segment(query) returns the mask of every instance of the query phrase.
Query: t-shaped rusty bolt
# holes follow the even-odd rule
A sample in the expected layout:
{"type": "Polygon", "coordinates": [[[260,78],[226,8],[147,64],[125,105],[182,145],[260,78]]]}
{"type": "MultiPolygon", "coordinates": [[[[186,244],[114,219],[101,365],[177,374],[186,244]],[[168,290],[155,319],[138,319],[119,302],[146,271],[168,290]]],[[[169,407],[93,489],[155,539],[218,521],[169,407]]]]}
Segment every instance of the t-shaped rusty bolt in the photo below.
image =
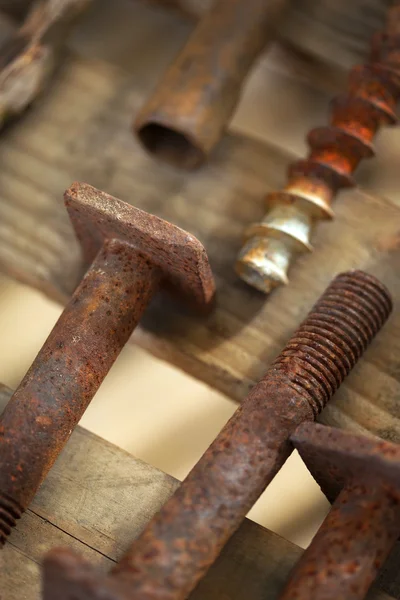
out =
{"type": "Polygon", "coordinates": [[[0,124],[6,119],[11,116],[17,115],[27,108],[41,91],[54,67],[56,52],[68,34],[75,21],[93,0],[37,0],[33,5],[24,22],[12,38],[0,48],[0,124]]]}
{"type": "Polygon", "coordinates": [[[363,599],[400,534],[400,446],[377,439],[373,439],[332,428],[305,422],[295,432],[291,439],[313,475],[320,484],[330,500],[336,498],[334,505],[313,540],[295,567],[279,600],[336,600],[340,599],[353,600],[363,599]]]}
{"type": "Polygon", "coordinates": [[[88,185],[75,183],[65,194],[66,205],[87,260],[92,263],[25,377],[9,402],[0,420],[0,543],[4,543],[16,521],[27,507],[121,350],[135,328],[152,296],[164,281],[179,293],[184,294],[199,310],[210,307],[214,292],[214,282],[204,248],[195,237],[169,223],[135,208],[88,185]]]}
{"type": "Polygon", "coordinates": [[[251,507],[282,466],[292,451],[289,436],[302,421],[313,420],[327,403],[385,321],[391,311],[391,301],[386,289],[374,278],[362,272],[340,274],[332,283],[263,378],[254,388],[176,492],[144,530],[109,576],[102,578],[84,561],[67,550],[54,550],[45,561],[44,576],[44,600],[129,600],[183,600],[217,557],[225,543],[238,527],[251,507]]]}

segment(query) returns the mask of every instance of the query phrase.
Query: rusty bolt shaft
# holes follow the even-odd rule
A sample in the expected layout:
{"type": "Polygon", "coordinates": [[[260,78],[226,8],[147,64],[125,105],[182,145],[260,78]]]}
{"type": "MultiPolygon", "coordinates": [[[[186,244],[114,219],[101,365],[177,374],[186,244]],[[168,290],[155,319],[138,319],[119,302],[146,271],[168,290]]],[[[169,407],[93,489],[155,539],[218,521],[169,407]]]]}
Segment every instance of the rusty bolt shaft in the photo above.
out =
{"type": "MultiPolygon", "coordinates": [[[[139,256],[134,261],[131,254],[125,254],[123,245],[113,242],[104,247],[81,282],[41,350],[4,411],[0,423],[1,446],[0,457],[0,499],[13,504],[16,518],[29,505],[36,491],[89,404],[92,398],[137,324],[159,281],[159,274],[139,256]]],[[[0,540],[4,542],[14,522],[0,513],[0,540]]]]}
{"type": "Polygon", "coordinates": [[[275,33],[277,22],[288,4],[288,0],[215,0],[211,9],[200,21],[187,43],[172,64],[135,120],[134,129],[146,149],[161,159],[183,168],[190,169],[198,166],[206,160],[207,156],[220,139],[236,107],[244,80],[258,55],[275,33]]]}
{"type": "MultiPolygon", "coordinates": [[[[174,280],[175,269],[186,284],[188,294],[198,286],[202,290],[203,278],[199,284],[190,269],[196,273],[204,260],[202,245],[191,236],[174,226],[83,184],[75,184],[66,193],[66,202],[76,228],[84,237],[86,254],[95,253],[94,260],[28,372],[6,407],[0,419],[0,546],[4,543],[17,519],[30,503],[38,488],[80,419],[101,383],[133,331],[156,289],[164,279],[174,280]],[[82,230],[82,226],[88,227],[86,233],[82,230]],[[176,258],[172,253],[176,247],[176,258]]],[[[204,295],[204,305],[210,300],[213,288],[211,274],[206,272],[206,284],[209,288],[204,295]]],[[[183,283],[179,291],[185,291],[183,283]]]]}
{"type": "Polygon", "coordinates": [[[226,542],[238,527],[251,507],[282,466],[292,451],[289,436],[300,422],[313,420],[327,403],[388,317],[391,309],[391,300],[385,288],[374,278],[362,272],[351,272],[337,276],[264,377],[254,388],[176,492],[140,535],[105,582],[92,573],[68,552],[53,551],[47,562],[45,580],[45,600],[71,600],[79,585],[90,591],[79,598],[101,598],[101,590],[110,585],[114,591],[110,598],[121,600],[132,596],[137,600],[176,600],[185,598],[216,558],[226,542]],[[116,579],[130,590],[131,596],[115,593],[116,579]]]}
{"type": "Polygon", "coordinates": [[[340,598],[348,600],[363,600],[400,534],[400,447],[390,443],[373,440],[313,424],[305,424],[299,427],[292,439],[301,454],[304,450],[307,464],[313,454],[318,455],[319,463],[324,455],[327,463],[323,469],[326,478],[330,470],[337,475],[337,470],[346,471],[347,482],[338,496],[323,524],[295,567],[279,600],[305,600],[311,598],[318,600],[336,600],[340,598]],[[334,464],[329,464],[330,452],[339,449],[334,464]]]}
{"type": "Polygon", "coordinates": [[[312,250],[310,239],[314,223],[318,220],[332,218],[331,202],[340,189],[355,185],[352,175],[362,159],[373,156],[372,140],[380,126],[396,123],[394,110],[400,94],[400,1],[388,13],[386,30],[374,37],[370,62],[353,68],[350,74],[348,93],[337,97],[332,101],[330,125],[312,130],[307,138],[311,149],[307,159],[297,161],[289,167],[288,183],[282,191],[269,193],[267,197],[268,212],[261,223],[250,226],[245,234],[246,241],[239,254],[236,267],[238,273],[247,283],[268,294],[275,286],[288,283],[287,272],[296,254],[312,250]]]}
{"type": "Polygon", "coordinates": [[[359,600],[363,599],[397,539],[400,531],[400,504],[394,501],[391,493],[371,482],[367,485],[353,484],[342,491],[309,548],[305,551],[279,600],[305,600],[311,598],[318,600],[336,600],[340,598],[348,600],[359,600]],[[379,548],[375,545],[377,531],[381,532],[379,548]],[[374,521],[374,531],[370,528],[372,517],[374,521]]]}

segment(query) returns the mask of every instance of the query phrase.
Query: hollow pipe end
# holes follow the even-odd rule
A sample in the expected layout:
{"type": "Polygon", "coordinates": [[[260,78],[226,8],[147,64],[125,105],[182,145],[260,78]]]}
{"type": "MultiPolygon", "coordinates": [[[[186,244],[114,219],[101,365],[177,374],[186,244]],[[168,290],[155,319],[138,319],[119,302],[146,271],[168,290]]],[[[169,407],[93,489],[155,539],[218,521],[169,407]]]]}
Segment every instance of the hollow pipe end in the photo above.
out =
{"type": "Polygon", "coordinates": [[[156,117],[144,118],[139,116],[134,123],[132,128],[135,135],[145,150],[159,160],[178,168],[188,170],[193,170],[198,168],[206,162],[208,152],[203,147],[199,140],[195,138],[191,132],[186,131],[177,124],[156,117]]]}
{"type": "Polygon", "coordinates": [[[239,254],[235,268],[238,275],[247,283],[251,286],[266,294],[271,293],[273,289],[279,286],[288,284],[287,269],[289,263],[291,252],[283,241],[275,239],[269,239],[265,237],[254,237],[247,240],[239,254]]]}

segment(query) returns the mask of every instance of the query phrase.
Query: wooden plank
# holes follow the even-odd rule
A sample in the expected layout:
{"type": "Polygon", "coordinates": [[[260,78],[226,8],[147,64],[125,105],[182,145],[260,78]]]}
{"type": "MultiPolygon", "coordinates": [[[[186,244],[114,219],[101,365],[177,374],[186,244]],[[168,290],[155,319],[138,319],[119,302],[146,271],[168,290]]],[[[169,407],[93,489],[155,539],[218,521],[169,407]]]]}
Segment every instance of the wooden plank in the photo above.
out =
{"type": "MultiPolygon", "coordinates": [[[[5,594],[2,600],[38,597],[39,564],[43,553],[55,545],[68,544],[82,552],[102,569],[108,568],[118,557],[151,517],[172,493],[178,484],[173,478],[149,466],[83,429],[78,427],[43,485],[30,510],[23,516],[1,556],[5,561],[3,566],[6,579],[2,581],[5,594]]],[[[297,547],[251,522],[247,522],[238,534],[237,543],[230,544],[221,560],[222,573],[218,571],[203,584],[207,590],[214,580],[221,586],[221,574],[234,569],[236,582],[241,582],[240,572],[245,573],[250,569],[251,580],[260,576],[260,586],[267,581],[272,589],[285,578],[288,571],[301,552],[297,547]],[[250,548],[254,551],[243,560],[243,551],[250,548]],[[256,561],[250,558],[255,553],[256,561]],[[268,560],[271,551],[272,560],[268,560]]],[[[3,388],[0,395],[0,407],[9,398],[9,391],[3,388]]]]}
{"type": "MultiPolygon", "coordinates": [[[[70,546],[81,553],[101,571],[108,570],[142,529],[147,522],[179,485],[176,480],[83,429],[78,427],[53,467],[30,508],[23,516],[0,554],[0,600],[38,600],[40,596],[40,564],[44,553],[56,545],[70,546]]],[[[275,600],[290,570],[301,554],[301,549],[266,529],[247,519],[228,544],[205,578],[191,595],[191,600],[215,600],[225,598],[232,600],[243,600],[250,597],[254,600],[275,600]]],[[[12,392],[1,385],[0,390],[0,414],[12,392]]],[[[371,594],[371,600],[390,600],[389,595],[375,589],[371,594]]]]}
{"type": "MultiPolygon", "coordinates": [[[[367,53],[371,36],[382,25],[385,13],[390,4],[390,0],[354,0],[350,3],[343,0],[297,0],[293,2],[278,29],[279,39],[300,51],[317,57],[325,62],[347,68],[367,53]]],[[[169,9],[174,9],[191,18],[198,18],[205,14],[211,5],[213,0],[147,0],[169,9]]]]}
{"type": "MultiPolygon", "coordinates": [[[[160,48],[143,59],[148,41],[134,37],[126,47],[123,43],[125,30],[121,28],[117,46],[108,43],[109,24],[102,30],[103,18],[87,22],[96,32],[97,45],[91,46],[89,34],[81,33],[88,57],[102,47],[103,62],[70,56],[52,87],[24,118],[6,131],[0,141],[0,265],[4,272],[43,291],[54,299],[65,302],[79,278],[81,271],[80,252],[62,202],[62,192],[75,179],[86,181],[139,207],[169,220],[192,232],[205,244],[216,276],[218,300],[215,312],[208,319],[200,319],[183,311],[181,306],[165,297],[157,298],[132,339],[156,355],[182,368],[239,402],[257,380],[332,278],[339,270],[357,267],[374,273],[390,287],[398,306],[400,297],[399,208],[394,205],[400,201],[397,191],[391,202],[360,192],[343,193],[335,205],[336,218],[333,223],[320,224],[315,237],[315,253],[300,258],[291,273],[290,287],[277,290],[268,300],[241,282],[234,273],[233,266],[244,226],[262,217],[264,193],[282,185],[290,155],[272,146],[235,134],[227,135],[208,166],[190,176],[155,162],[141,150],[129,131],[132,115],[142,103],[167,59],[160,48]],[[123,68],[115,67],[118,55],[123,68]],[[104,62],[108,51],[111,60],[104,62]]],[[[396,310],[391,320],[322,416],[324,422],[382,436],[393,441],[400,441],[400,413],[398,401],[400,370],[400,312],[396,310]]],[[[151,10],[147,9],[145,20],[152,38],[165,32],[165,20],[153,19],[151,10]]],[[[135,7],[136,20],[125,19],[128,30],[133,22],[138,31],[145,23],[139,19],[141,12],[135,7]]]]}

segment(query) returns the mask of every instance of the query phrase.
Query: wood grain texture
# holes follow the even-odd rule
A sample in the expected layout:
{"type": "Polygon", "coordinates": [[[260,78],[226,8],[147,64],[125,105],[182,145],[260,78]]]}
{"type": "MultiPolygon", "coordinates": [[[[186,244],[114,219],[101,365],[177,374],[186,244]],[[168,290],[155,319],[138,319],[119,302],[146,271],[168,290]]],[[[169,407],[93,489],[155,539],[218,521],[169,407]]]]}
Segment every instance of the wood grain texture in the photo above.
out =
{"type": "MultiPolygon", "coordinates": [[[[179,485],[176,480],[83,429],[78,427],[53,467],[30,508],[22,517],[4,549],[0,552],[0,600],[40,600],[40,565],[43,555],[52,547],[61,545],[70,546],[87,558],[101,571],[107,571],[142,529],[147,522],[179,485]]],[[[302,549],[247,519],[227,545],[219,558],[190,597],[190,600],[243,600],[249,598],[253,600],[276,600],[291,568],[301,555],[302,549]]],[[[12,392],[0,385],[0,414],[12,392]]],[[[370,593],[369,600],[392,600],[385,592],[375,589],[370,593]]],[[[388,587],[388,577],[381,584],[388,587]]]]}
{"type": "MultiPolygon", "coordinates": [[[[296,156],[304,150],[303,135],[325,115],[328,89],[336,88],[330,76],[303,63],[304,72],[274,49],[251,75],[245,97],[251,101],[253,119],[245,120],[239,106],[233,126],[208,167],[190,177],[155,162],[142,152],[128,130],[134,115],[192,27],[169,13],[118,0],[111,16],[107,0],[98,0],[72,40],[72,49],[51,88],[27,115],[4,133],[0,141],[0,268],[6,273],[65,303],[82,271],[80,252],[63,206],[62,192],[78,178],[190,230],[205,243],[217,278],[218,304],[215,313],[207,319],[199,320],[166,297],[155,302],[133,340],[239,401],[263,372],[335,273],[350,267],[364,268],[380,276],[398,299],[400,295],[398,186],[393,175],[385,191],[391,202],[363,193],[343,194],[336,204],[337,220],[318,229],[315,255],[300,258],[289,288],[280,290],[267,301],[237,280],[232,268],[244,226],[263,215],[263,194],[282,184],[290,153],[279,148],[289,146],[296,156]],[[292,118],[297,105],[313,107],[298,120],[292,118]],[[268,129],[268,142],[258,139],[260,118],[268,129]],[[247,128],[253,139],[237,133],[247,128]],[[157,45],[149,47],[149,39],[157,39],[157,45]]],[[[56,544],[72,545],[102,569],[107,569],[178,485],[175,480],[78,427],[1,556],[0,600],[39,599],[39,565],[43,553],[56,544]]],[[[398,441],[400,437],[398,399],[400,371],[399,356],[400,317],[396,313],[321,419],[326,422],[398,441]]],[[[198,600],[274,599],[302,550],[247,520],[190,598],[198,600]]],[[[382,573],[381,586],[397,598],[396,562],[392,557],[382,573]]],[[[380,167],[363,169],[361,176],[371,190],[385,185],[380,167]]],[[[380,148],[397,173],[394,134],[386,134],[380,148]]],[[[370,598],[391,600],[385,592],[373,591],[370,598]]],[[[9,390],[0,393],[0,409],[9,397],[9,390]]]]}
{"type": "MultiPolygon", "coordinates": [[[[100,2],[96,12],[88,16],[73,44],[88,58],[69,55],[48,93],[21,120],[4,132],[0,142],[0,266],[4,272],[39,289],[55,299],[65,302],[82,274],[80,251],[63,205],[62,193],[75,180],[85,181],[143,209],[169,220],[198,236],[207,249],[216,278],[218,299],[215,312],[205,320],[186,313],[182,306],[166,297],[157,297],[132,339],[154,354],[178,366],[238,401],[243,399],[337,272],[354,267],[374,273],[392,290],[397,308],[400,297],[400,215],[398,191],[388,201],[356,190],[340,196],[335,205],[336,220],[319,225],[315,238],[315,253],[300,257],[291,273],[291,286],[277,290],[268,300],[238,280],[233,267],[244,227],[262,216],[264,193],[282,185],[287,164],[293,157],[277,147],[233,133],[226,136],[208,166],[190,176],[151,160],[140,148],[129,131],[132,117],[169,59],[162,47],[145,54],[149,39],[138,35],[145,24],[152,37],[169,37],[174,18],[169,14],[167,22],[151,9],[131,5],[120,22],[118,43],[112,35],[107,12],[100,2]],[[103,61],[94,61],[94,55],[100,55],[103,61]]],[[[400,375],[400,312],[395,310],[392,318],[321,417],[323,422],[400,441],[399,379],[400,375]]],[[[298,80],[294,89],[313,98],[311,123],[325,106],[324,96],[298,80]]],[[[273,141],[279,140],[279,127],[274,129],[275,114],[267,110],[273,141]]],[[[177,27],[170,53],[184,31],[177,27]]],[[[290,139],[291,127],[282,128],[282,139],[290,139]]]]}
{"type": "MultiPolygon", "coordinates": [[[[312,55],[329,64],[347,68],[366,54],[371,36],[375,30],[382,26],[385,13],[390,4],[391,0],[354,0],[350,3],[346,0],[294,0],[278,29],[278,37],[280,41],[293,47],[298,51],[312,55]]],[[[213,0],[147,0],[169,9],[173,9],[191,18],[200,18],[210,7],[213,0]]]]}

